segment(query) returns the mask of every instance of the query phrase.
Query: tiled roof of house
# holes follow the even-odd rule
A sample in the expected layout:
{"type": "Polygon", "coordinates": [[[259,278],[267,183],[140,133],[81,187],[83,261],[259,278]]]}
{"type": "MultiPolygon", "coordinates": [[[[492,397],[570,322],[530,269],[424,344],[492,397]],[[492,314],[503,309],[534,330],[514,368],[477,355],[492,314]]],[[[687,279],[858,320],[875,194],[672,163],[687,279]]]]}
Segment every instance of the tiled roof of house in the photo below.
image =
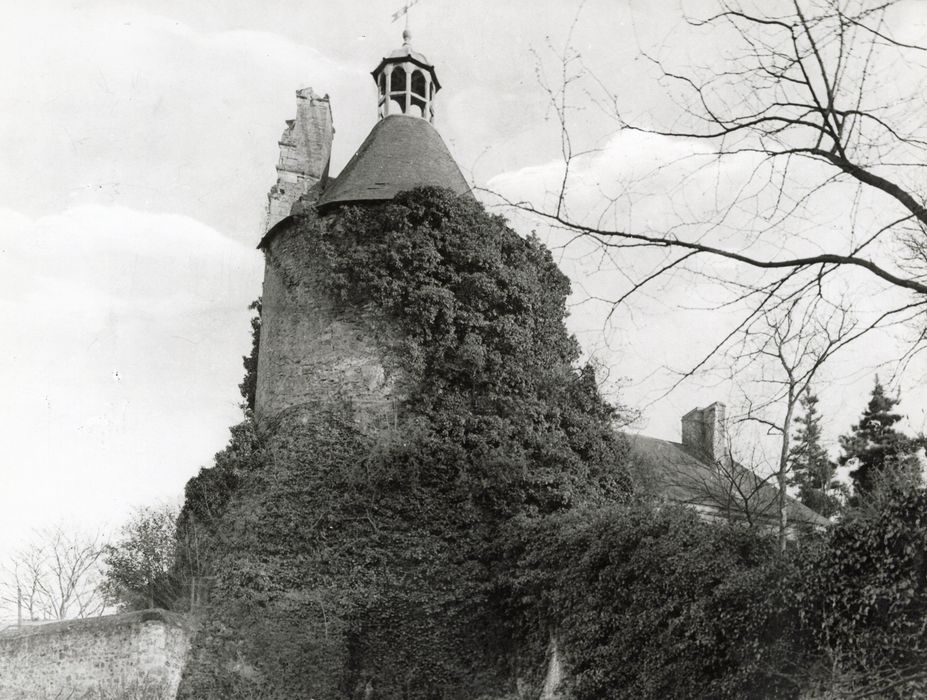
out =
{"type": "MultiPolygon", "coordinates": [[[[745,510],[749,510],[750,515],[765,522],[776,521],[778,514],[778,489],[773,485],[775,477],[763,478],[748,469],[735,463],[730,466],[711,464],[688,451],[679,443],[638,435],[629,435],[633,476],[639,490],[646,494],[676,503],[688,505],[723,516],[740,517],[745,510]]],[[[793,498],[787,496],[787,523],[815,526],[827,526],[830,521],[793,498]]]]}
{"type": "Polygon", "coordinates": [[[437,131],[427,120],[407,115],[390,115],[379,121],[337,178],[329,182],[317,203],[320,208],[342,203],[392,199],[398,193],[419,186],[429,185],[449,188],[459,194],[469,193],[470,189],[460,170],[437,131]]]}

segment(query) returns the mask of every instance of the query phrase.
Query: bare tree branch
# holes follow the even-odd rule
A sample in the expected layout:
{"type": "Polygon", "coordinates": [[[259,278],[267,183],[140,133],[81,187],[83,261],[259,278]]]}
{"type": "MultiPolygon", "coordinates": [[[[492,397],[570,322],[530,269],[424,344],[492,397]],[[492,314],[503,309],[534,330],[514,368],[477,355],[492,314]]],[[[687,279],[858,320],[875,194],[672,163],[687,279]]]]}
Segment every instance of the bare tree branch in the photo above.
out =
{"type": "Polygon", "coordinates": [[[83,535],[61,526],[36,532],[32,542],[12,555],[8,561],[0,563],[0,601],[11,611],[22,605],[22,612],[28,620],[59,620],[100,615],[106,606],[101,592],[103,543],[99,535],[83,535]]]}

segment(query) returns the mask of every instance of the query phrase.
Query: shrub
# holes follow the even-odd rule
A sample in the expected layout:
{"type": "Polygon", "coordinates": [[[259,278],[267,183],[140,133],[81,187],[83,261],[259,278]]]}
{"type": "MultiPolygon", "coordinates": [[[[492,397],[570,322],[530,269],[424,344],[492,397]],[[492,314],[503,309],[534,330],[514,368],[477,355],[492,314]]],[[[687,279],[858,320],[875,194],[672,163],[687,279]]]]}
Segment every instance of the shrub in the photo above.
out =
{"type": "Polygon", "coordinates": [[[540,521],[520,531],[511,531],[509,555],[513,560],[512,592],[523,640],[538,653],[551,633],[556,636],[567,665],[567,696],[571,698],[756,697],[794,697],[798,685],[783,677],[797,621],[781,592],[789,567],[776,556],[775,542],[751,529],[703,522],[689,509],[638,504],[600,509],[579,509],[540,521]]]}
{"type": "Polygon", "coordinates": [[[804,589],[803,613],[806,628],[813,637],[817,662],[809,671],[811,684],[842,696],[875,695],[882,697],[912,697],[927,694],[927,511],[927,491],[921,487],[895,485],[882,495],[878,504],[855,510],[832,529],[825,546],[806,560],[797,583],[804,589]]]}

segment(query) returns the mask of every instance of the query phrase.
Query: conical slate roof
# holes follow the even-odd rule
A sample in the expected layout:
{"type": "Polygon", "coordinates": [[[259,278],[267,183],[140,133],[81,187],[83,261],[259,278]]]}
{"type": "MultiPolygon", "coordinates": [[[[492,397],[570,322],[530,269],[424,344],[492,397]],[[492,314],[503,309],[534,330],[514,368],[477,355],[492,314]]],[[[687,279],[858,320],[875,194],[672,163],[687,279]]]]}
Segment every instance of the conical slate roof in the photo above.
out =
{"type": "Polygon", "coordinates": [[[425,185],[445,187],[459,194],[468,193],[470,188],[437,131],[429,122],[421,118],[397,114],[385,117],[376,124],[361,146],[336,179],[330,182],[319,199],[318,206],[323,208],[333,204],[391,199],[400,192],[425,185]]]}

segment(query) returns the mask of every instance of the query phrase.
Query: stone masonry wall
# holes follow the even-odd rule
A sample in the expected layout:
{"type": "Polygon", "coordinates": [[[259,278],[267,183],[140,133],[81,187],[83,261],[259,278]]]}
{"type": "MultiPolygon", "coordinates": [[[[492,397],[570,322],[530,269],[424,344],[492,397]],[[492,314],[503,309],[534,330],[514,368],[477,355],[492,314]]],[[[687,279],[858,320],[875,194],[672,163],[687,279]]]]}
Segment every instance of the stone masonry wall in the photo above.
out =
{"type": "Polygon", "coordinates": [[[683,416],[681,421],[682,427],[681,433],[683,446],[708,461],[727,459],[728,453],[725,426],[725,405],[717,401],[707,407],[700,409],[694,409],[683,416]]]}
{"type": "Polygon", "coordinates": [[[69,698],[88,700],[109,700],[137,698],[148,700],[174,700],[192,634],[191,627],[183,616],[158,610],[131,613],[55,623],[0,634],[0,700],[53,700],[69,698]]]}
{"type": "Polygon", "coordinates": [[[296,119],[287,121],[287,125],[279,141],[280,153],[277,167],[278,179],[268,194],[267,215],[265,231],[290,214],[292,205],[313,186],[328,175],[331,146],[334,132],[329,97],[318,97],[310,87],[297,91],[297,110],[296,119]]]}
{"type": "Polygon", "coordinates": [[[318,283],[313,263],[297,224],[277,233],[265,246],[266,263],[262,303],[262,321],[255,414],[259,425],[285,410],[305,405],[315,407],[324,402],[343,401],[355,407],[355,416],[363,423],[360,427],[388,428],[378,424],[389,420],[396,391],[395,370],[391,371],[374,319],[363,310],[338,311],[318,283]]]}

